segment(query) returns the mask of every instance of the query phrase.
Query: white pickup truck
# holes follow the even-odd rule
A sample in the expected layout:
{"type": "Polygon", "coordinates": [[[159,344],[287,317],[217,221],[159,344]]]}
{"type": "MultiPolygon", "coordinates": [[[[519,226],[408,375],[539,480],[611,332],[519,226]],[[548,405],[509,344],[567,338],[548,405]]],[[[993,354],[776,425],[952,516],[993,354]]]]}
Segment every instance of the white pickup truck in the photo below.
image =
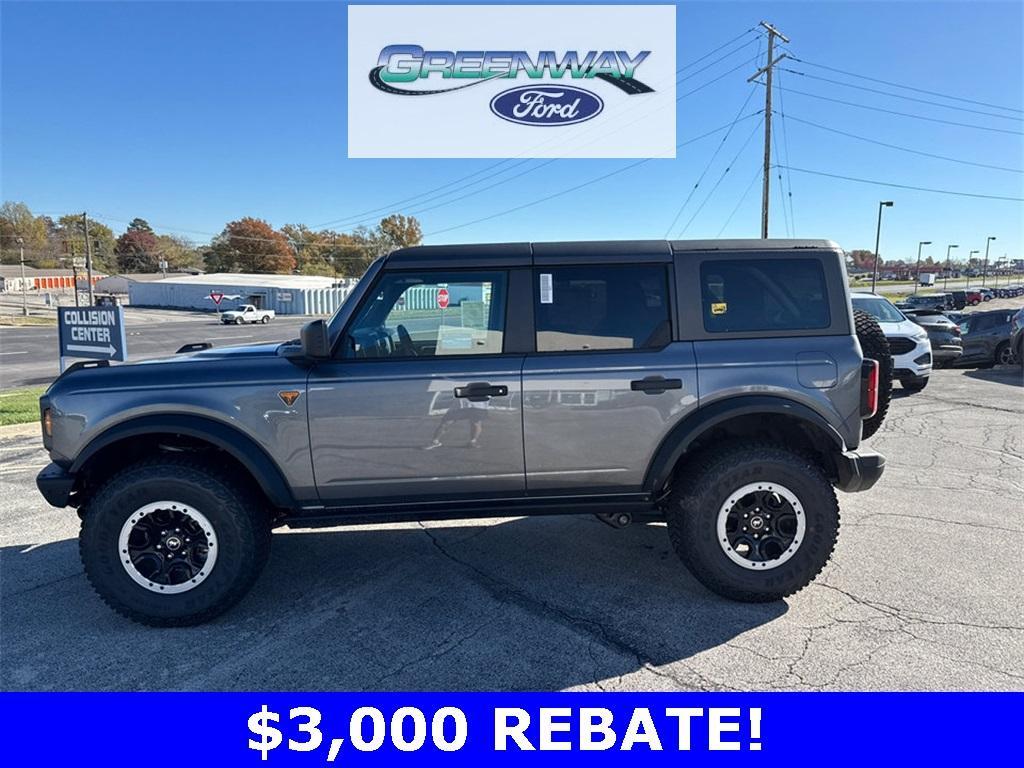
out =
{"type": "Polygon", "coordinates": [[[268,323],[276,316],[274,310],[270,310],[258,309],[254,306],[250,304],[240,306],[234,310],[225,311],[221,313],[221,323],[226,324],[261,323],[264,324],[268,323]]]}

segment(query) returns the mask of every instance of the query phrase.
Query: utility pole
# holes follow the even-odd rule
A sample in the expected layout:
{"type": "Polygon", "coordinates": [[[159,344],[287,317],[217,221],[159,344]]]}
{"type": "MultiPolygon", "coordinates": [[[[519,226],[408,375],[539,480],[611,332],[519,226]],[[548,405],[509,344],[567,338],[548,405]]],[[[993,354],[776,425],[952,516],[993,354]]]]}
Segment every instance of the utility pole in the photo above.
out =
{"type": "Polygon", "coordinates": [[[88,289],[89,306],[95,306],[94,295],[93,276],[92,253],[92,248],[89,236],[89,227],[87,214],[83,212],[84,233],[86,252],[86,265],[88,289]]]}
{"type": "Polygon", "coordinates": [[[787,37],[765,21],[761,21],[760,25],[768,32],[767,57],[767,63],[746,81],[751,82],[762,75],[766,75],[766,90],[764,120],[764,157],[762,203],[762,215],[761,238],[768,239],[770,187],[771,149],[772,87],[773,66],[788,56],[784,53],[774,60],[774,38],[778,37],[787,44],[791,41],[787,37]]]}
{"type": "Polygon", "coordinates": [[[985,260],[984,262],[983,275],[982,286],[984,287],[986,283],[987,276],[987,272],[989,256],[989,249],[990,243],[996,239],[993,235],[986,238],[985,260]]]}
{"type": "Polygon", "coordinates": [[[880,231],[883,207],[893,207],[893,201],[879,201],[877,228],[876,229],[876,244],[872,277],[872,292],[874,292],[878,271],[880,236],[880,231]]]}
{"type": "Polygon", "coordinates": [[[917,259],[917,265],[915,275],[915,285],[914,294],[918,294],[918,288],[920,284],[920,266],[922,249],[923,245],[928,245],[932,244],[932,241],[920,241],[919,244],[917,259]]]}
{"type": "Polygon", "coordinates": [[[24,254],[23,239],[22,237],[18,237],[16,242],[18,243],[20,255],[21,279],[21,286],[23,309],[23,314],[26,318],[29,314],[27,302],[27,289],[24,254]]]}

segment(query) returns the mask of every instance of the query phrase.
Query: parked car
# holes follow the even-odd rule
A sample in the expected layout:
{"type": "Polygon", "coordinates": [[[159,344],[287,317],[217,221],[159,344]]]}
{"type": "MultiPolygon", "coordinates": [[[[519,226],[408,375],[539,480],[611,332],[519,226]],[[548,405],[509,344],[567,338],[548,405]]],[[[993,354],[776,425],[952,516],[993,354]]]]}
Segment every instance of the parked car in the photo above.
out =
{"type": "Polygon", "coordinates": [[[967,292],[963,290],[954,290],[948,293],[952,300],[952,309],[961,310],[967,306],[969,302],[967,292]]]}
{"type": "Polygon", "coordinates": [[[221,323],[228,324],[259,323],[264,324],[269,323],[275,316],[275,311],[271,310],[257,309],[253,304],[240,305],[236,310],[225,311],[221,313],[221,323]]]}
{"type": "Polygon", "coordinates": [[[619,528],[633,520],[664,519],[670,544],[695,576],[715,593],[746,602],[776,601],[809,585],[829,560],[840,528],[836,490],[867,490],[883,475],[884,457],[864,449],[863,439],[884,409],[882,371],[890,374],[888,347],[877,321],[851,308],[842,248],[828,241],[663,241],[428,245],[395,251],[375,261],[330,320],[313,319],[295,341],[183,352],[169,359],[126,365],[73,364],[40,399],[43,444],[53,461],[36,479],[48,503],[80,510],[80,551],[86,577],[107,604],[132,620],[159,626],[195,625],[226,611],[249,591],[269,557],[273,528],[588,512],[619,528]],[[476,297],[453,314],[447,304],[455,287],[476,297]],[[407,309],[409,292],[435,298],[429,309],[407,309]]]}
{"type": "Polygon", "coordinates": [[[958,365],[974,365],[978,367],[990,367],[996,364],[1009,365],[1014,361],[1013,347],[1011,345],[1012,321],[1016,313],[1012,310],[992,310],[972,313],[961,320],[960,324],[963,346],[963,355],[956,361],[958,365]]]}
{"type": "Polygon", "coordinates": [[[959,359],[963,353],[962,332],[957,324],[944,315],[933,310],[914,312],[903,313],[915,323],[921,326],[927,332],[932,350],[933,368],[938,368],[951,364],[959,359]]]}
{"type": "Polygon", "coordinates": [[[949,309],[955,309],[954,302],[951,294],[945,293],[936,293],[932,294],[914,294],[907,296],[905,300],[895,305],[900,309],[919,309],[926,308],[941,311],[949,309]]]}
{"type": "MultiPolygon", "coordinates": [[[[956,291],[952,292],[955,298],[962,293],[964,305],[977,306],[981,304],[984,300],[984,296],[980,288],[969,288],[962,291],[956,291]]],[[[964,307],[959,305],[959,299],[957,299],[957,309],[961,309],[964,307]]]]}
{"type": "Polygon", "coordinates": [[[924,389],[928,382],[932,367],[931,344],[926,330],[903,314],[885,297],[870,293],[852,293],[851,298],[853,307],[866,312],[877,320],[888,342],[893,362],[893,378],[899,381],[904,389],[915,392],[924,389]]]}
{"type": "Polygon", "coordinates": [[[1015,313],[1011,321],[1011,330],[1010,347],[1013,352],[1014,358],[1014,363],[1019,366],[1024,365],[1024,307],[1015,313]]]}
{"type": "Polygon", "coordinates": [[[982,296],[982,300],[986,302],[992,300],[995,294],[992,288],[982,287],[978,289],[982,296]]]}

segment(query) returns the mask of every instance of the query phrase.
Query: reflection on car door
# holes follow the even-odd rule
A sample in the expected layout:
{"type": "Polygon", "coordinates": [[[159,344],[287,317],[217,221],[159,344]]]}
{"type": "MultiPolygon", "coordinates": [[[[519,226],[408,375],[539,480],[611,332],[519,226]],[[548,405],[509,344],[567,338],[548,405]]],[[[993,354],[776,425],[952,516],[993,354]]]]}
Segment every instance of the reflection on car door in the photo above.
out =
{"type": "Polygon", "coordinates": [[[315,478],[322,502],[338,506],[375,502],[415,502],[435,497],[520,497],[525,490],[520,382],[523,356],[502,354],[507,282],[505,272],[444,274],[425,272],[384,273],[378,286],[361,306],[342,340],[340,358],[314,367],[309,376],[309,426],[315,478]]]}
{"type": "Polygon", "coordinates": [[[530,495],[608,491],[639,492],[652,456],[671,426],[697,405],[697,384],[692,343],[672,341],[668,269],[666,264],[539,267],[534,272],[537,353],[527,356],[523,370],[523,415],[527,485],[530,495]]]}

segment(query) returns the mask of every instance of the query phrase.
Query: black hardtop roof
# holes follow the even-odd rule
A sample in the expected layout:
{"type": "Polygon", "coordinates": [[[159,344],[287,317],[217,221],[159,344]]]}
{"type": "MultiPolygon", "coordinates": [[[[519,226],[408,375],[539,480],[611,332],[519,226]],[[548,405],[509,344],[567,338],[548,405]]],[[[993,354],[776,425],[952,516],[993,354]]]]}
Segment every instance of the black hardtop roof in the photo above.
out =
{"type": "Polygon", "coordinates": [[[546,242],[434,245],[418,246],[396,250],[387,256],[387,264],[393,266],[427,266],[434,262],[470,259],[476,264],[486,263],[527,266],[565,257],[592,257],[596,260],[669,261],[673,254],[687,252],[728,251],[766,251],[808,249],[841,250],[835,242],[822,239],[733,239],[726,240],[621,240],[546,242]]]}

